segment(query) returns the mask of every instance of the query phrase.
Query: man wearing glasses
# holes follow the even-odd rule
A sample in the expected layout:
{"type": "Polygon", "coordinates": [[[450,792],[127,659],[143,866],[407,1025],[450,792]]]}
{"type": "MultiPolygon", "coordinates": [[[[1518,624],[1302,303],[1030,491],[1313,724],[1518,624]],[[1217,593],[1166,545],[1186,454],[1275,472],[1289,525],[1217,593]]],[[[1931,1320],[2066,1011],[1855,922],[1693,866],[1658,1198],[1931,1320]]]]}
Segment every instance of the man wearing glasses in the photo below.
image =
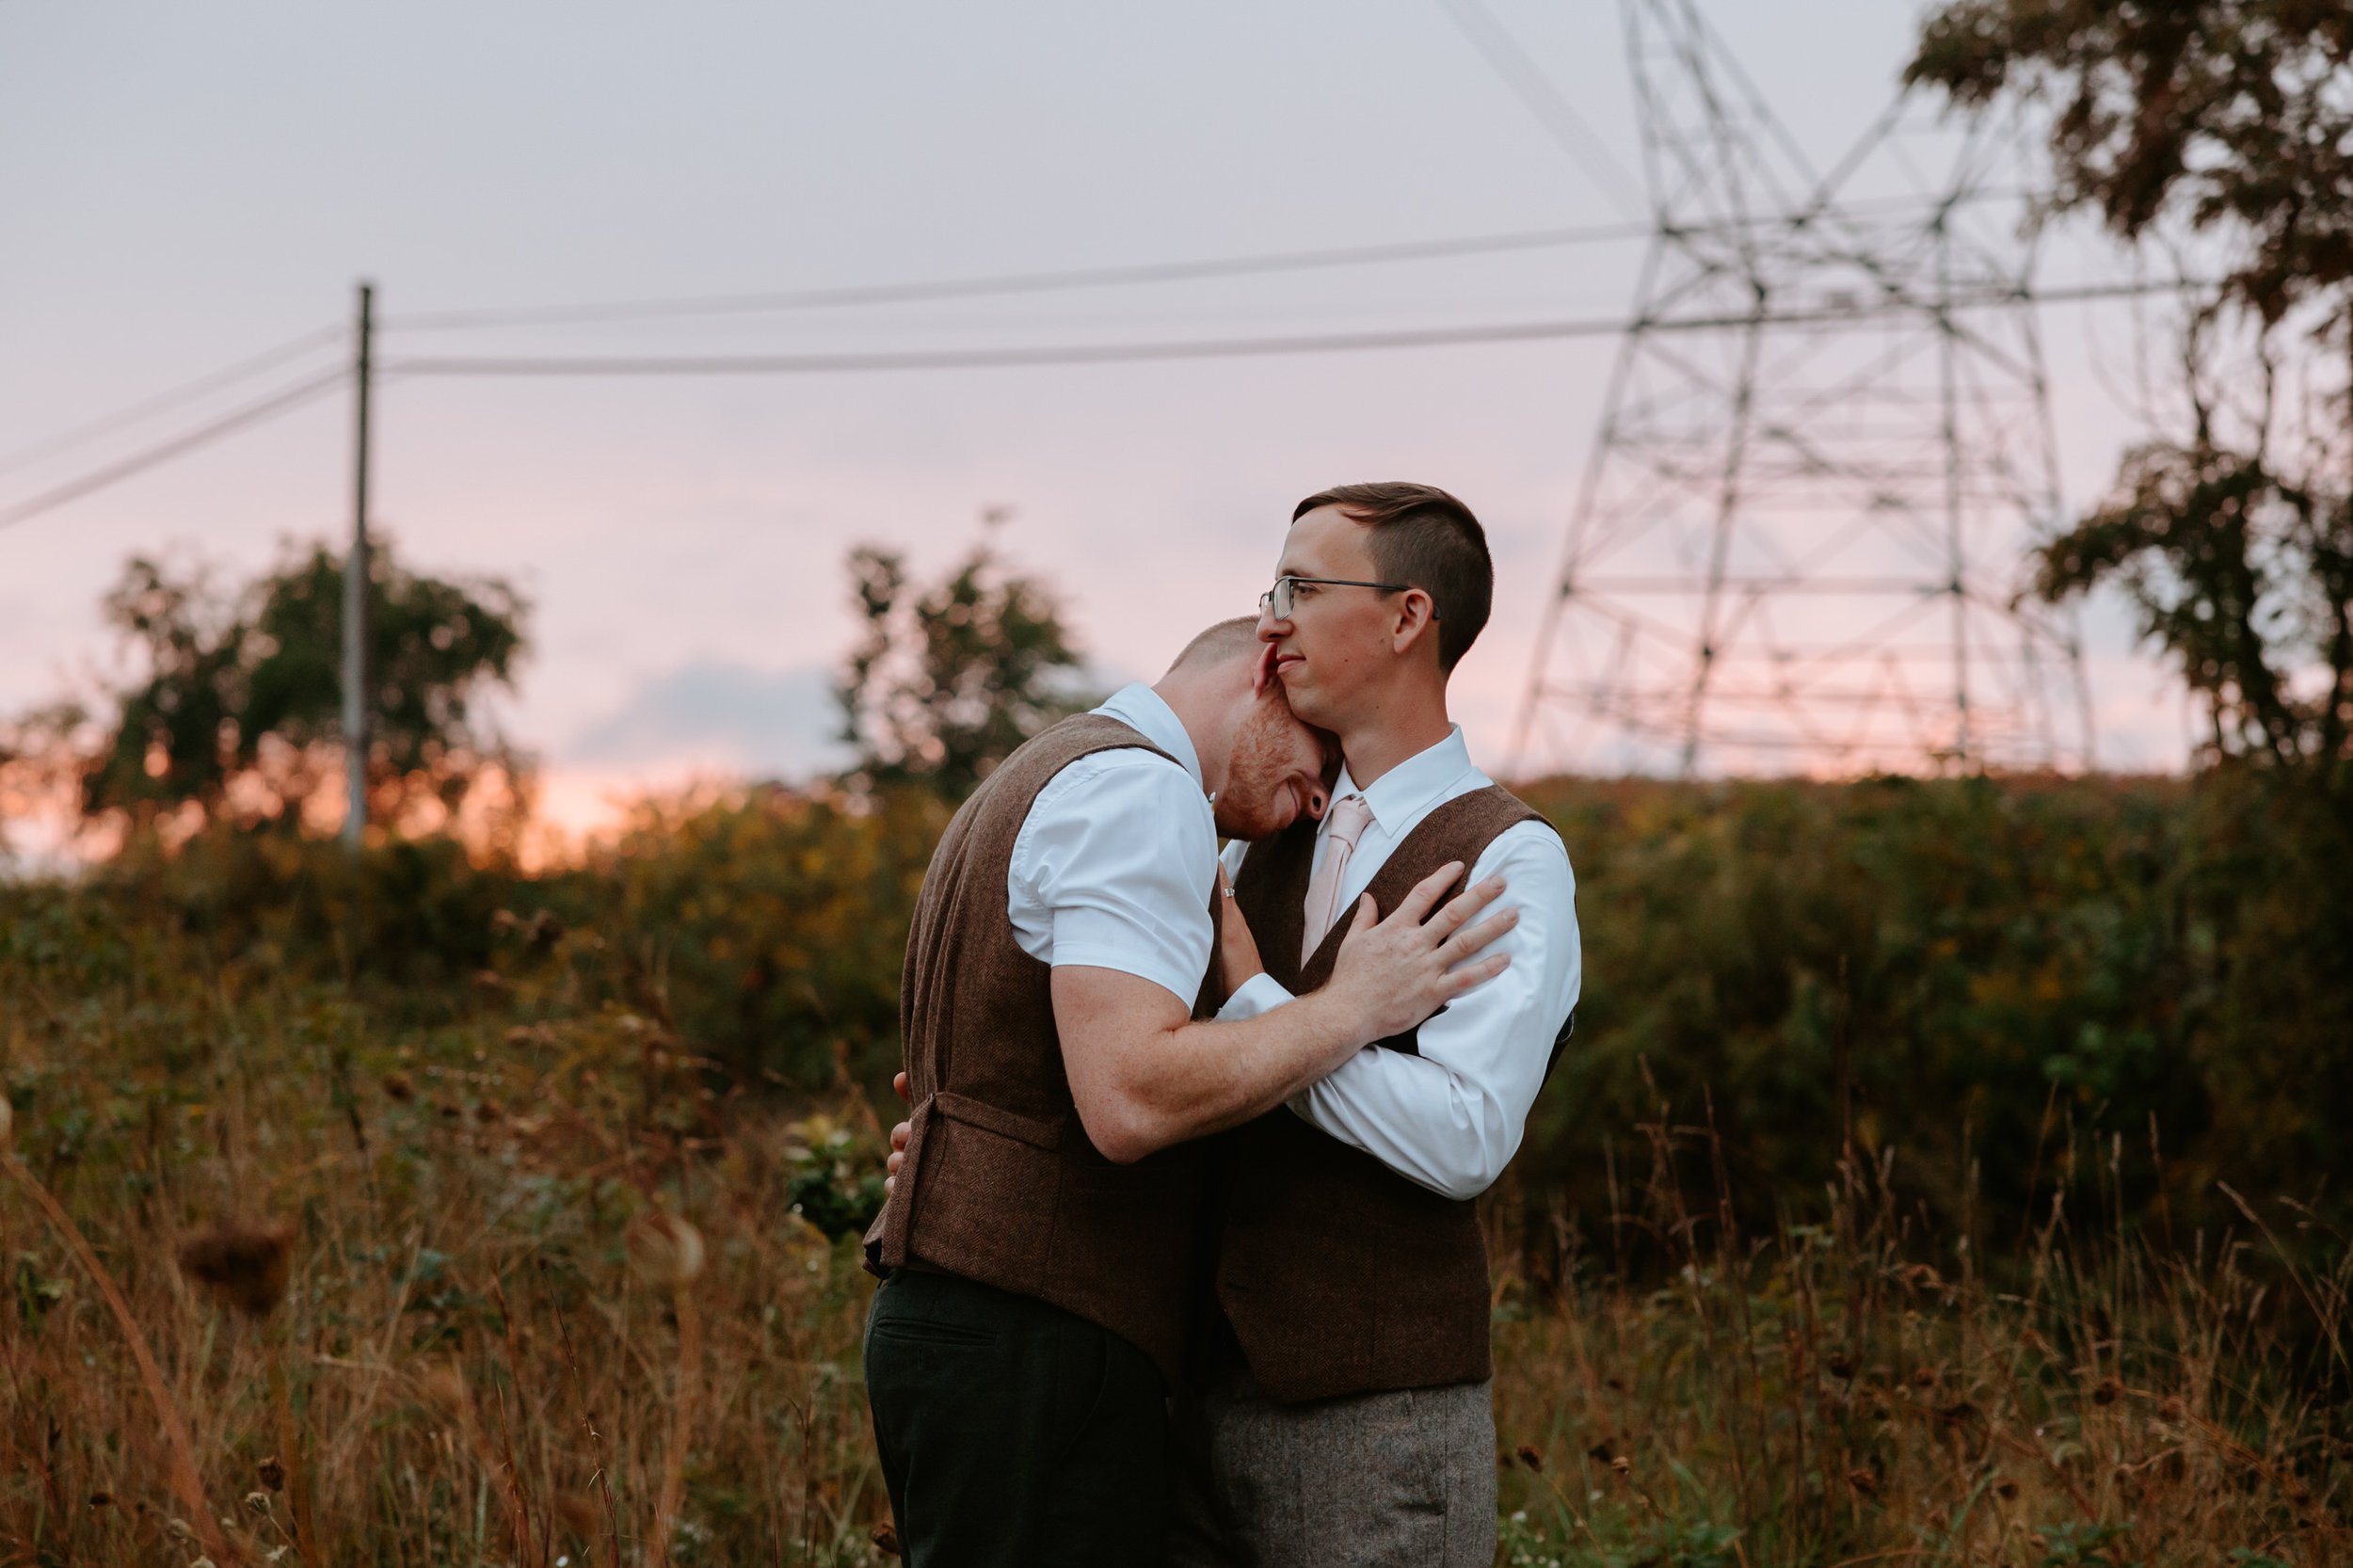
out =
{"type": "Polygon", "coordinates": [[[867,1236],[870,1266],[886,1277],[870,1312],[863,1366],[882,1470],[906,1560],[917,1568],[1153,1563],[1165,1560],[1169,1496],[1166,1387],[1181,1379],[1194,1323],[1209,1176],[1198,1140],[1270,1111],[1365,1045],[1428,1016],[1505,966],[1479,951],[1512,920],[1466,924],[1498,888],[1484,886],[1432,913],[1461,866],[1438,866],[1381,921],[1356,917],[1346,960],[1318,996],[1246,1018],[1218,1022],[1217,933],[1233,901],[1220,882],[1218,837],[1262,837],[1322,808],[1329,746],[1263,678],[1255,624],[1245,617],[1209,628],[1154,685],[1130,685],[1096,711],[1051,727],[1005,758],[955,814],[926,870],[908,941],[901,1003],[911,1120],[897,1131],[890,1200],[867,1236]]]}
{"type": "Polygon", "coordinates": [[[1481,526],[1461,501],[1427,485],[1340,486],[1300,502],[1257,623],[1265,675],[1280,682],[1295,712],[1337,738],[1344,760],[1323,816],[1225,854],[1237,895],[1220,932],[1229,1020],[1264,1016],[1326,984],[1341,949],[1346,912],[1368,892],[1383,915],[1442,863],[1462,862],[1473,886],[1503,881],[1496,907],[1518,918],[1495,945],[1510,967],[1406,1033],[1368,1046],[1279,1108],[1220,1139],[1222,1209],[1212,1217],[1213,1285],[1192,1390],[1176,1403],[1177,1529],[1172,1562],[1201,1565],[1489,1564],[1496,1545],[1496,1465],[1485,1253],[1472,1201],[1493,1183],[1518,1147],[1529,1111],[1566,1036],[1582,978],[1572,870],[1560,835],[1476,768],[1447,709],[1447,680],[1487,620],[1494,574],[1481,526]]]}

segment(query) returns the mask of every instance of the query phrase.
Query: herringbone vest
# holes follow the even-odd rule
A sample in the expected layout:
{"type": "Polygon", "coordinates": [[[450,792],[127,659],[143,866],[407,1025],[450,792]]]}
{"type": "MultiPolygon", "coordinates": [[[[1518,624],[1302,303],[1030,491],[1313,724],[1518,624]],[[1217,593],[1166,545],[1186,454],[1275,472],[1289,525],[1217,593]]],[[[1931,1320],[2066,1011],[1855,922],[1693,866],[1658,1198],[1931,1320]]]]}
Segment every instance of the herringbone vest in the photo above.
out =
{"type": "MultiPolygon", "coordinates": [[[[1007,913],[1007,873],[1016,838],[1039,792],[1067,765],[1094,752],[1133,746],[1167,756],[1130,726],[1091,713],[1062,721],[1016,749],[987,777],[952,820],[925,873],[906,950],[902,998],[904,1054],[913,1109],[907,1152],[889,1201],[865,1238],[870,1268],[880,1273],[915,1261],[1058,1306],[1131,1340],[1175,1380],[1186,1344],[1190,1271],[1198,1266],[1205,1168],[1199,1145],[1177,1146],[1126,1166],[1110,1163],[1088,1140],[1073,1102],[1052,1010],[1049,967],[1021,951],[1007,913]]],[[[1194,1016],[1209,1016],[1222,994],[1214,948],[1194,1016]]],[[[1210,899],[1213,925],[1224,899],[1210,899]]]]}
{"type": "MultiPolygon", "coordinates": [[[[1280,1108],[1225,1136],[1214,1291],[1253,1377],[1277,1400],[1295,1400],[1482,1380],[1491,1374],[1487,1261],[1473,1203],[1436,1194],[1280,1108]]],[[[1236,899],[1272,975],[1296,995],[1316,989],[1330,978],[1354,901],[1305,965],[1298,962],[1317,824],[1304,819],[1288,832],[1251,847],[1236,884],[1236,899]]],[[[1452,860],[1469,869],[1494,838],[1538,814],[1498,786],[1442,803],[1399,844],[1367,887],[1384,919],[1419,880],[1452,860]]],[[[1383,1048],[1417,1051],[1417,1030],[1379,1042],[1383,1048]]]]}

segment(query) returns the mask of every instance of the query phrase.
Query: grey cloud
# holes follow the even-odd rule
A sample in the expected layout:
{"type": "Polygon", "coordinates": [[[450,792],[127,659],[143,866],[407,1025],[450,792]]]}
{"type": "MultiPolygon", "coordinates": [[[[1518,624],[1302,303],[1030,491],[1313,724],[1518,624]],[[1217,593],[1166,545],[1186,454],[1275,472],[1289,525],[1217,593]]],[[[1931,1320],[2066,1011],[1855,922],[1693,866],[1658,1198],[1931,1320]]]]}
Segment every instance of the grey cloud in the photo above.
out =
{"type": "Polygon", "coordinates": [[[837,718],[826,668],[812,664],[773,671],[725,660],[698,659],[643,683],[606,715],[584,728],[558,751],[557,761],[587,765],[648,765],[688,760],[756,775],[798,776],[841,765],[847,755],[832,736],[837,718]]]}

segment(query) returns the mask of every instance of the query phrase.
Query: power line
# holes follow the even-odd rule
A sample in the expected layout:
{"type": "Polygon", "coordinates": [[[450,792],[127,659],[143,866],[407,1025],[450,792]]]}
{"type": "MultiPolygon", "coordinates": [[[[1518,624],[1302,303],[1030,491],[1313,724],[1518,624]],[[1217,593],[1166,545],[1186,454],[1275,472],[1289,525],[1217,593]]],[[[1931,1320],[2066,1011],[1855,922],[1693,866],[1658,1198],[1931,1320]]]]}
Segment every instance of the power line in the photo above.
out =
{"type": "MultiPolygon", "coordinates": [[[[1995,290],[1982,296],[1933,304],[1897,296],[1871,305],[1641,321],[1570,318],[1458,327],[1214,340],[814,354],[640,357],[424,357],[390,361],[384,373],[425,376],[679,376],[711,375],[808,375],[1096,364],[1390,350],[1614,336],[1640,327],[1651,331],[1715,330],[1737,326],[1828,325],[1930,309],[1961,310],[2024,303],[2065,303],[2195,290],[2206,285],[2185,280],[2137,280],[2033,291],[1995,290]]],[[[343,383],[348,367],[335,367],[0,511],[0,530],[26,521],[250,425],[289,410],[343,383]]]]}
{"type": "Polygon", "coordinates": [[[0,474],[8,473],[192,401],[284,363],[340,337],[341,328],[327,328],[312,331],[131,406],[1,457],[0,474]]]}
{"type": "Polygon", "coordinates": [[[0,509],[0,529],[12,527],[255,424],[289,410],[343,383],[349,372],[343,366],[277,391],[216,420],[189,430],[6,509],[0,509]]]}
{"type": "Polygon", "coordinates": [[[1576,318],[1339,333],[1106,344],[1031,344],[991,348],[933,348],[868,352],[653,356],[420,357],[391,360],[384,369],[403,376],[489,377],[792,376],[1081,365],[1372,351],[1614,336],[1640,328],[1652,332],[1705,331],[1749,326],[1776,327],[1841,324],[1933,310],[1940,312],[2044,303],[2067,303],[2195,288],[2185,280],[2158,280],[2088,284],[2034,292],[2002,289],[1961,299],[1929,301],[1898,296],[1871,304],[1646,320],[1576,318]]]}
{"type": "Polygon", "coordinates": [[[1630,224],[1534,230],[1471,237],[1257,254],[1170,263],[1020,272],[955,279],[811,288],[800,290],[543,307],[448,311],[399,316],[385,325],[394,330],[452,330],[520,326],[564,325],[934,301],[1206,280],[1498,253],[1650,237],[1650,226],[1630,224]]]}
{"type": "Polygon", "coordinates": [[[1610,154],[1607,146],[1510,31],[1480,0],[1436,0],[1438,6],[1555,140],[1583,168],[1622,214],[1632,215],[1644,209],[1640,189],[1610,154]]]}

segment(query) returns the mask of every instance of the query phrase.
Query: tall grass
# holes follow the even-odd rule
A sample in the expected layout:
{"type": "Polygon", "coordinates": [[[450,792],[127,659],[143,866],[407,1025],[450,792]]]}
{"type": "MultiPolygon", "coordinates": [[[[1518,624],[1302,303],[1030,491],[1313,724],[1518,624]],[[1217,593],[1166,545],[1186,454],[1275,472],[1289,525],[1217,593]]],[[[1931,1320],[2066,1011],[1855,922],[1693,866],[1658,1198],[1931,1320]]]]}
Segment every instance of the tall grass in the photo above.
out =
{"type": "MultiPolygon", "coordinates": [[[[874,1170],[878,1129],[845,1079],[827,1116],[781,1107],[696,1057],[657,1008],[632,1010],[563,962],[480,977],[470,998],[389,1010],[251,965],[216,967],[152,941],[119,974],[80,974],[69,940],[0,961],[0,1077],[14,1103],[14,1151],[0,1187],[0,1563],[610,1564],[879,1563],[887,1522],[859,1384],[857,1336],[870,1284],[845,1234],[874,1170]],[[280,1237],[283,1292],[238,1293],[237,1247],[280,1237]]],[[[1530,1193],[1494,1204],[1503,1560],[1516,1564],[2323,1563],[2347,1559],[2347,1254],[2286,1203],[2249,1194],[2234,1231],[2180,1235],[2125,1222],[2131,1164],[2155,1156],[2051,1126],[2024,1181],[2035,1196],[2026,1226],[1928,1224],[1899,1197],[1901,1151],[1845,1143],[1827,1188],[1742,1203],[1721,1142],[1661,1112],[1608,1163],[1609,1212],[1531,1239],[1513,1224],[1530,1193]],[[1758,1234],[1739,1216],[1779,1210],[1758,1234]]],[[[578,931],[536,936],[592,961],[598,938],[578,931]]]]}

